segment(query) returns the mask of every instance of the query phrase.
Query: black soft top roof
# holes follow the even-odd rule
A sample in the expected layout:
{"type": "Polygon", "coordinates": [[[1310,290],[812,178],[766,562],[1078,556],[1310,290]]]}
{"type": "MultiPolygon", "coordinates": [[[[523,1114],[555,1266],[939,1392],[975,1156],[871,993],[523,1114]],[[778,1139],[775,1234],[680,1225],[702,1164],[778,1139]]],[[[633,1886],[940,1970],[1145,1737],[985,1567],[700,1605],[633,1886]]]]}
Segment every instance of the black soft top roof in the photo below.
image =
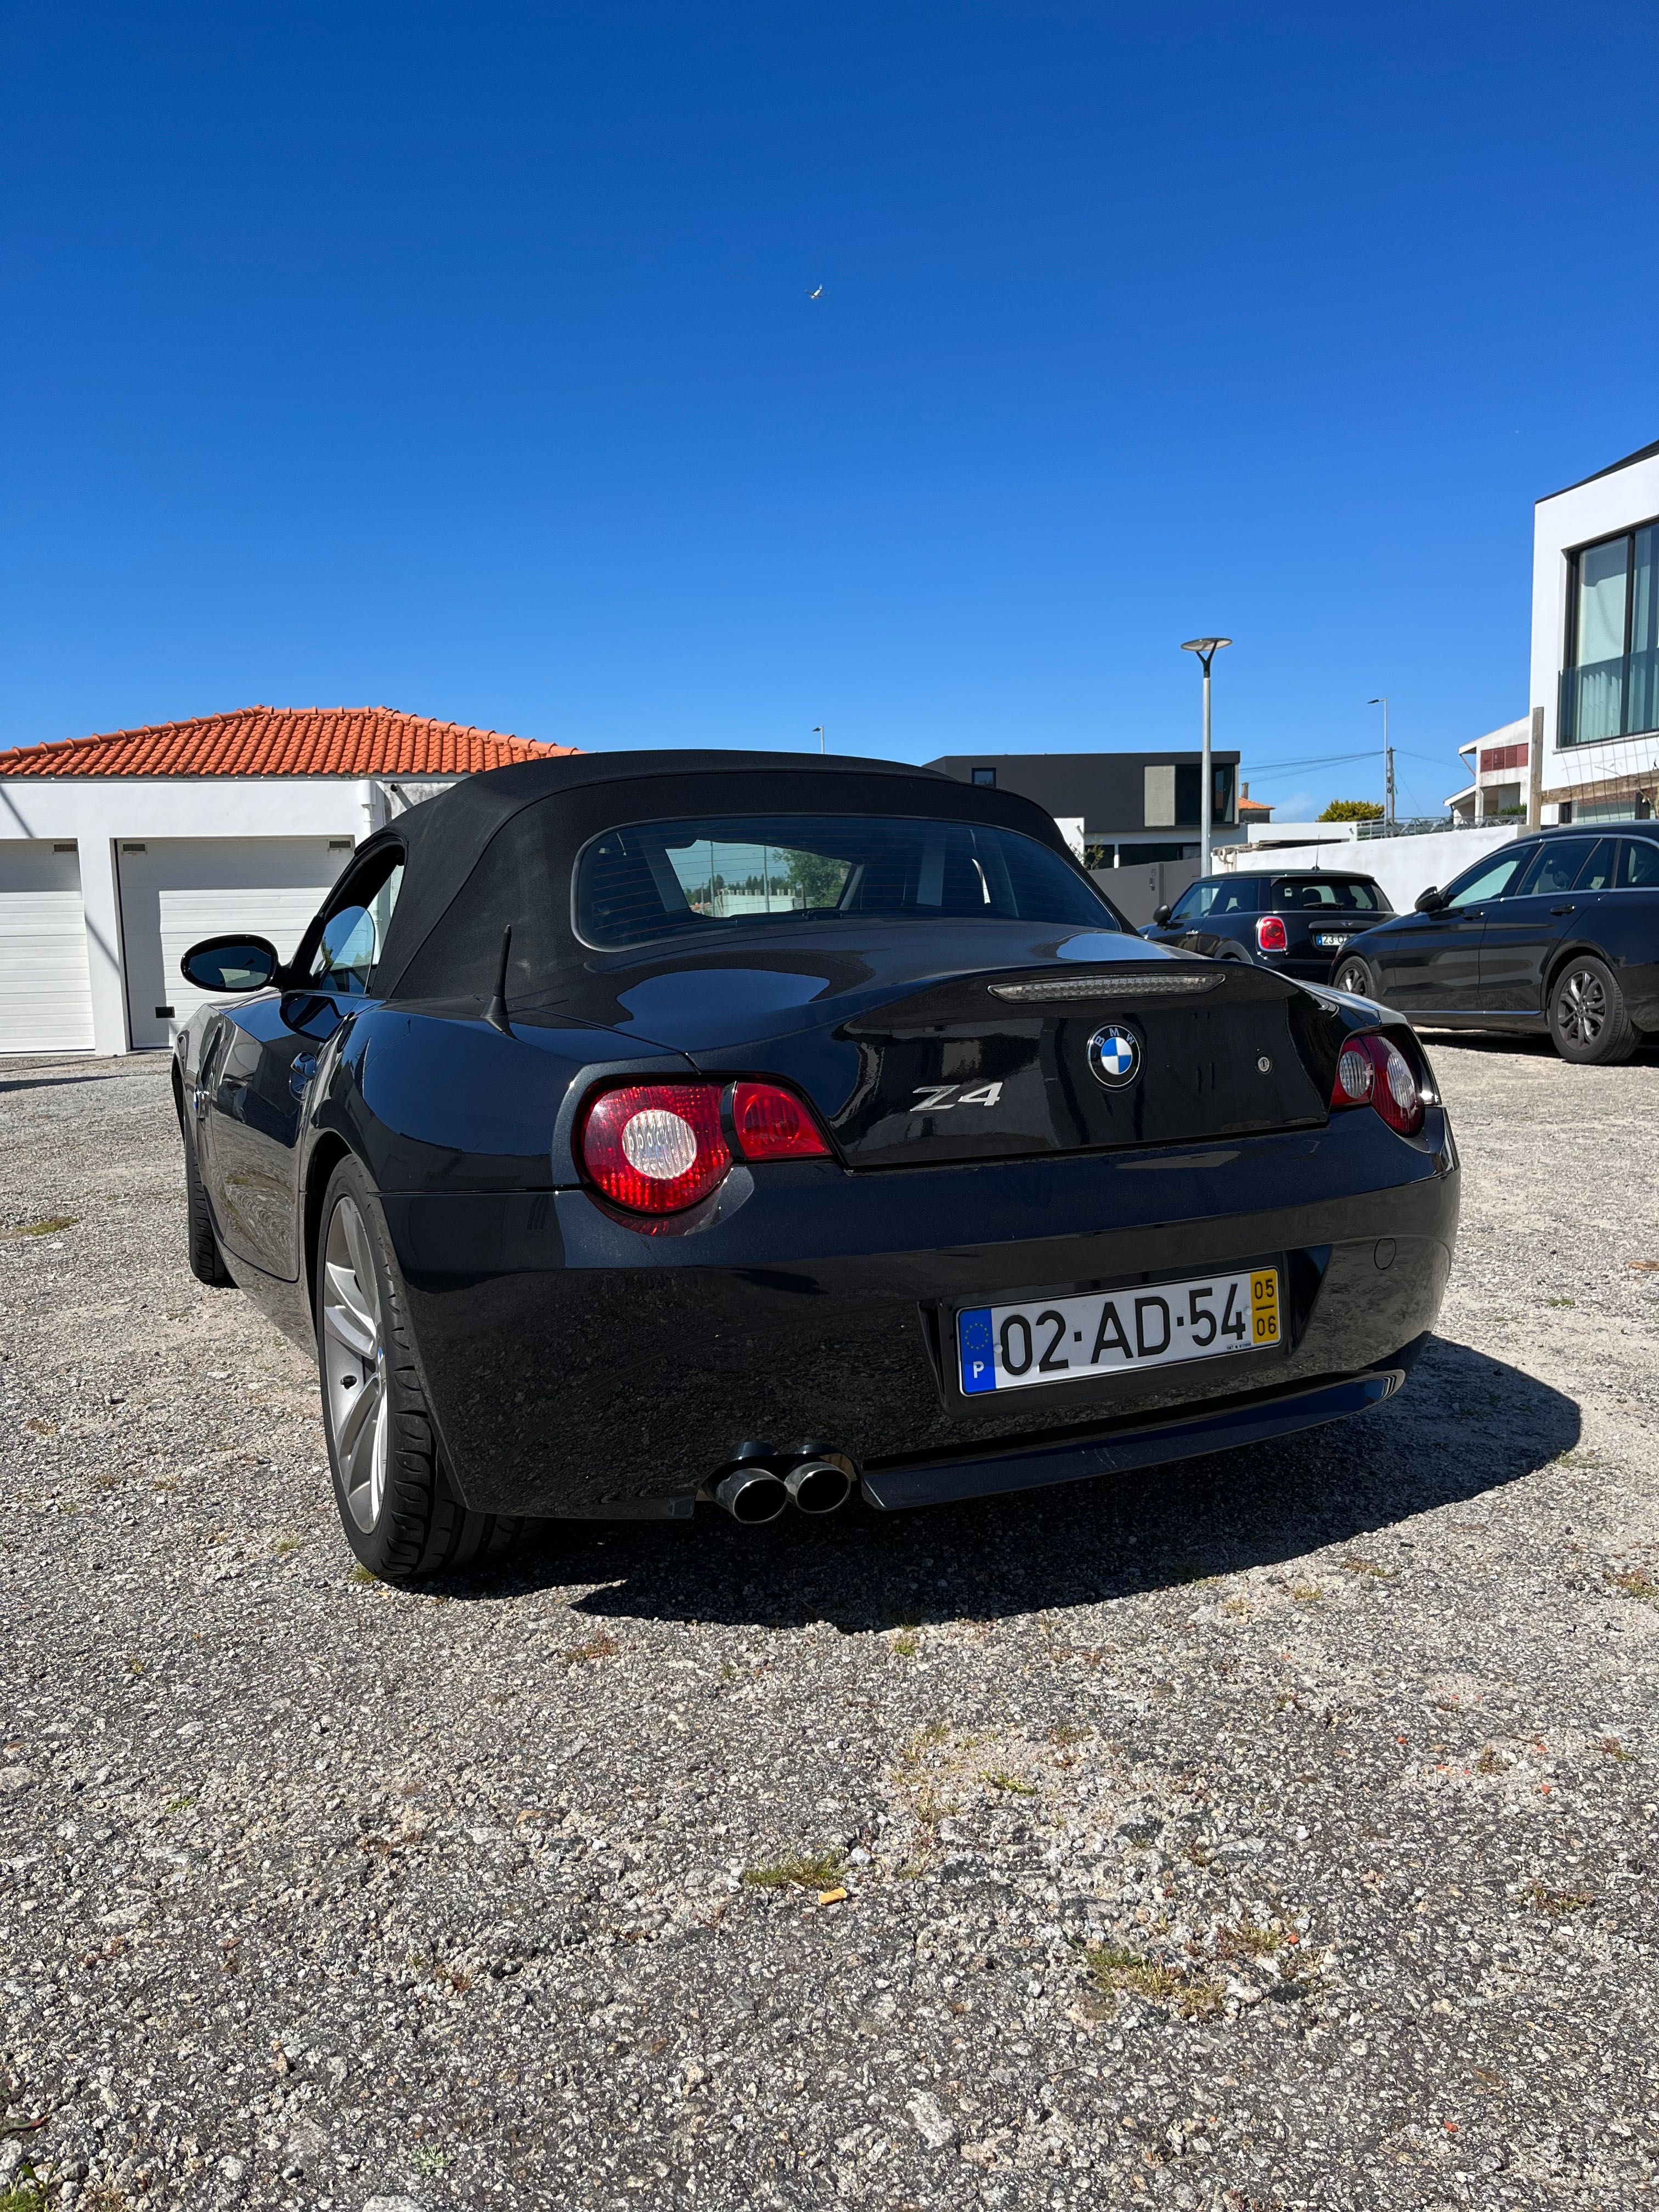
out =
{"type": "MultiPolygon", "coordinates": [[[[714,811],[745,813],[831,811],[922,815],[995,823],[1028,836],[1072,858],[1052,816],[1017,794],[971,786],[929,769],[884,760],[788,753],[685,749],[572,755],[477,774],[411,809],[362,847],[360,857],[389,843],[403,847],[408,870],[390,925],[380,966],[380,989],[393,993],[423,946],[442,934],[443,918],[474,875],[494,866],[506,874],[528,864],[521,838],[501,835],[531,808],[552,799],[565,834],[535,840],[541,866],[567,867],[587,838],[623,823],[714,811]]],[[[466,965],[477,969],[477,954],[469,948],[466,965]]]]}

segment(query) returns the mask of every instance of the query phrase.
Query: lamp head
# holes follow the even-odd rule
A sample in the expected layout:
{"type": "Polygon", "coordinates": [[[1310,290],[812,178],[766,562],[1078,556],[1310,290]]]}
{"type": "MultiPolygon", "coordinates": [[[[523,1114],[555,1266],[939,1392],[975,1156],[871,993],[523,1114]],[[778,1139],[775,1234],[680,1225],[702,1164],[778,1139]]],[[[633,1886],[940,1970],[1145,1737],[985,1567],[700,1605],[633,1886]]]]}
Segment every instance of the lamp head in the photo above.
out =
{"type": "Polygon", "coordinates": [[[1181,650],[1200,653],[1206,659],[1217,650],[1231,645],[1233,641],[1227,637],[1212,636],[1200,638],[1183,642],[1181,650]]]}

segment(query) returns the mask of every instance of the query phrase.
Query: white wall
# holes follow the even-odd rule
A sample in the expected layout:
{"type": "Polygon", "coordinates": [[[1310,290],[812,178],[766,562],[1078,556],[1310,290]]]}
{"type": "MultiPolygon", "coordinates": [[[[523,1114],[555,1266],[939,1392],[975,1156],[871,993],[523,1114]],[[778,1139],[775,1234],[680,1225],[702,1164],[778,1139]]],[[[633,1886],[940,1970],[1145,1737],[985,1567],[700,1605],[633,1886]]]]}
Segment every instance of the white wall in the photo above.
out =
{"type": "Polygon", "coordinates": [[[1577,787],[1659,768],[1659,734],[1559,748],[1559,684],[1566,635],[1571,550],[1659,515],[1659,453],[1652,457],[1538,501],[1535,508],[1530,678],[1530,707],[1543,713],[1542,781],[1545,790],[1577,787]]]}
{"type": "Polygon", "coordinates": [[[1431,885],[1443,886],[1481,859],[1520,835],[1524,825],[1509,824],[1364,841],[1334,848],[1324,846],[1273,850],[1255,848],[1235,854],[1234,872],[1284,873],[1317,869],[1358,872],[1370,876],[1380,884],[1396,911],[1409,912],[1421,891],[1431,885]]]}
{"type": "Polygon", "coordinates": [[[115,847],[122,841],[188,837],[348,836],[359,843],[386,819],[386,797],[372,781],[342,778],[0,778],[0,839],[76,840],[88,944],[94,1051],[101,1054],[121,1054],[129,1050],[115,847]]]}

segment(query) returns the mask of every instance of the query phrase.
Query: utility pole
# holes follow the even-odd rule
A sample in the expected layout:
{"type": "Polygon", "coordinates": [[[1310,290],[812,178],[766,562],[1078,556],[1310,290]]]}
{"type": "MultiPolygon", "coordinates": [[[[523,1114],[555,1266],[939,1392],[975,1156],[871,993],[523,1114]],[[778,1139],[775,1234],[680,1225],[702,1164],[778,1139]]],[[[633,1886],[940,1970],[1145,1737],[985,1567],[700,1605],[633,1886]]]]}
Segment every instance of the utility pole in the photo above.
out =
{"type": "Polygon", "coordinates": [[[1211,665],[1215,653],[1233,642],[1230,638],[1212,636],[1182,642],[1182,649],[1199,655],[1202,671],[1202,737],[1200,827],[1200,874],[1208,875],[1212,866],[1211,844],[1212,831],[1212,787],[1211,665]]]}
{"type": "Polygon", "coordinates": [[[1381,705],[1382,709],[1384,770],[1384,813],[1385,827],[1392,829],[1396,822],[1394,751],[1389,741],[1389,700],[1385,695],[1370,700],[1367,703],[1381,705]]]}

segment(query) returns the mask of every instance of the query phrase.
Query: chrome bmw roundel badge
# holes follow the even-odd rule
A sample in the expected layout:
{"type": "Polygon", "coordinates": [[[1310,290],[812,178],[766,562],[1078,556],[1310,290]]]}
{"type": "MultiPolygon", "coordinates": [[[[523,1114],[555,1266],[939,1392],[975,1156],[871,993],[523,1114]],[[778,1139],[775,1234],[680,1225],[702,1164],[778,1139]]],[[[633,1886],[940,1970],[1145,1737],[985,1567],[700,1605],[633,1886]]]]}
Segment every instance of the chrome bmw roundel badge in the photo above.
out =
{"type": "Polygon", "coordinates": [[[1141,1049],[1139,1040],[1131,1030],[1119,1024],[1109,1024],[1097,1030],[1088,1042],[1087,1058],[1091,1072],[1102,1085],[1109,1088],[1122,1088],[1133,1081],[1140,1072],[1141,1049]]]}

